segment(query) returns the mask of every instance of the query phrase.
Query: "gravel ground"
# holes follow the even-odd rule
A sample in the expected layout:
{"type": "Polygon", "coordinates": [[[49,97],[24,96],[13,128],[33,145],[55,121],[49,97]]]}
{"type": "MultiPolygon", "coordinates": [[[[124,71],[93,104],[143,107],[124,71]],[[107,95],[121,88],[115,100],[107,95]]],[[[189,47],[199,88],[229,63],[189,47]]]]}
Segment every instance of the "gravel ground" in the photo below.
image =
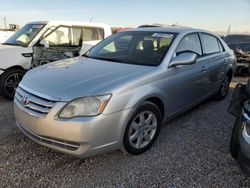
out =
{"type": "MultiPolygon", "coordinates": [[[[163,126],[160,134],[152,149],[141,155],[137,156],[133,156],[117,151],[85,159],[76,159],[51,150],[38,145],[26,137],[16,128],[13,113],[13,103],[0,98],[0,187],[72,187],[178,187],[250,187],[250,180],[246,178],[239,168],[237,162],[231,158],[229,151],[229,145],[232,127],[234,122],[234,118],[226,112],[230,99],[230,95],[223,101],[217,102],[211,99],[179,117],[174,119],[163,126]]],[[[229,95],[233,92],[231,88],[229,95]]]]}

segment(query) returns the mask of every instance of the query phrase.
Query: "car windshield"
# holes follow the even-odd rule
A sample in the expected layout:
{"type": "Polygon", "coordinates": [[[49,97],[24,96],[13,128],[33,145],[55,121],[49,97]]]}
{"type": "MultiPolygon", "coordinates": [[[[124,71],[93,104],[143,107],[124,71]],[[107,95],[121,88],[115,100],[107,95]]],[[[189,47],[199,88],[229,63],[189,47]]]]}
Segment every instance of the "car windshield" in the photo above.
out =
{"type": "Polygon", "coordinates": [[[95,46],[89,51],[87,52],[85,56],[91,58],[110,61],[122,63],[142,65],[152,66],[156,66],[160,64],[165,56],[168,50],[176,35],[175,33],[156,32],[136,31],[124,31],[126,32],[121,32],[113,35],[104,40],[95,46]]]}
{"type": "Polygon", "coordinates": [[[24,26],[10,37],[11,38],[8,38],[6,42],[2,44],[7,45],[23,46],[25,47],[29,45],[29,44],[34,38],[41,30],[44,26],[44,24],[27,24],[24,26]]]}

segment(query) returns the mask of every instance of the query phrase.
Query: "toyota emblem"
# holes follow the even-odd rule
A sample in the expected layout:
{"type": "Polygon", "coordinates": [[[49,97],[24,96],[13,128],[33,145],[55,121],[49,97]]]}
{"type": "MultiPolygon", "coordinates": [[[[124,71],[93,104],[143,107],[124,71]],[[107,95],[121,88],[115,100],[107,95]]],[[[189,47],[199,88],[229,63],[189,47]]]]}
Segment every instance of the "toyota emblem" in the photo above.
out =
{"type": "Polygon", "coordinates": [[[26,95],[24,95],[22,99],[22,102],[24,106],[28,105],[28,104],[30,101],[28,96],[26,95]]]}

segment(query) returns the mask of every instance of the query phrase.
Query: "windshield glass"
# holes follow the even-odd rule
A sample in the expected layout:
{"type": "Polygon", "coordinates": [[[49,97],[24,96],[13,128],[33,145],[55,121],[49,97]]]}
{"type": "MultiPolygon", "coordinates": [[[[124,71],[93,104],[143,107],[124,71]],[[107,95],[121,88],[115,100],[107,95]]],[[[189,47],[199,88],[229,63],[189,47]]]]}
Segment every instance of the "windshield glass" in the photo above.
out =
{"type": "Polygon", "coordinates": [[[44,24],[27,24],[24,26],[19,30],[15,33],[9,38],[7,40],[4,44],[9,45],[24,46],[28,46],[29,44],[34,38],[41,30],[44,26],[44,24]]]}
{"type": "Polygon", "coordinates": [[[127,31],[125,32],[121,32],[113,35],[105,39],[90,50],[85,56],[91,58],[112,61],[122,63],[142,65],[155,66],[159,65],[162,61],[171,44],[174,39],[176,34],[172,33],[157,32],[135,31],[127,31]]]}

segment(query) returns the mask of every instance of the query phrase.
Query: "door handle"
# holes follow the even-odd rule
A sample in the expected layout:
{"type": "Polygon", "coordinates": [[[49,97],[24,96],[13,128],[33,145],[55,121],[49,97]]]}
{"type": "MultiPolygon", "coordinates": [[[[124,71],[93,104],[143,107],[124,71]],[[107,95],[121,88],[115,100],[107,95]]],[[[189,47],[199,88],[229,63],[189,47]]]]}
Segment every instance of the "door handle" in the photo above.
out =
{"type": "Polygon", "coordinates": [[[228,58],[224,58],[224,64],[227,64],[228,60],[228,58]]]}
{"type": "Polygon", "coordinates": [[[202,72],[206,72],[207,71],[207,67],[206,66],[202,66],[201,71],[202,72]]]}

